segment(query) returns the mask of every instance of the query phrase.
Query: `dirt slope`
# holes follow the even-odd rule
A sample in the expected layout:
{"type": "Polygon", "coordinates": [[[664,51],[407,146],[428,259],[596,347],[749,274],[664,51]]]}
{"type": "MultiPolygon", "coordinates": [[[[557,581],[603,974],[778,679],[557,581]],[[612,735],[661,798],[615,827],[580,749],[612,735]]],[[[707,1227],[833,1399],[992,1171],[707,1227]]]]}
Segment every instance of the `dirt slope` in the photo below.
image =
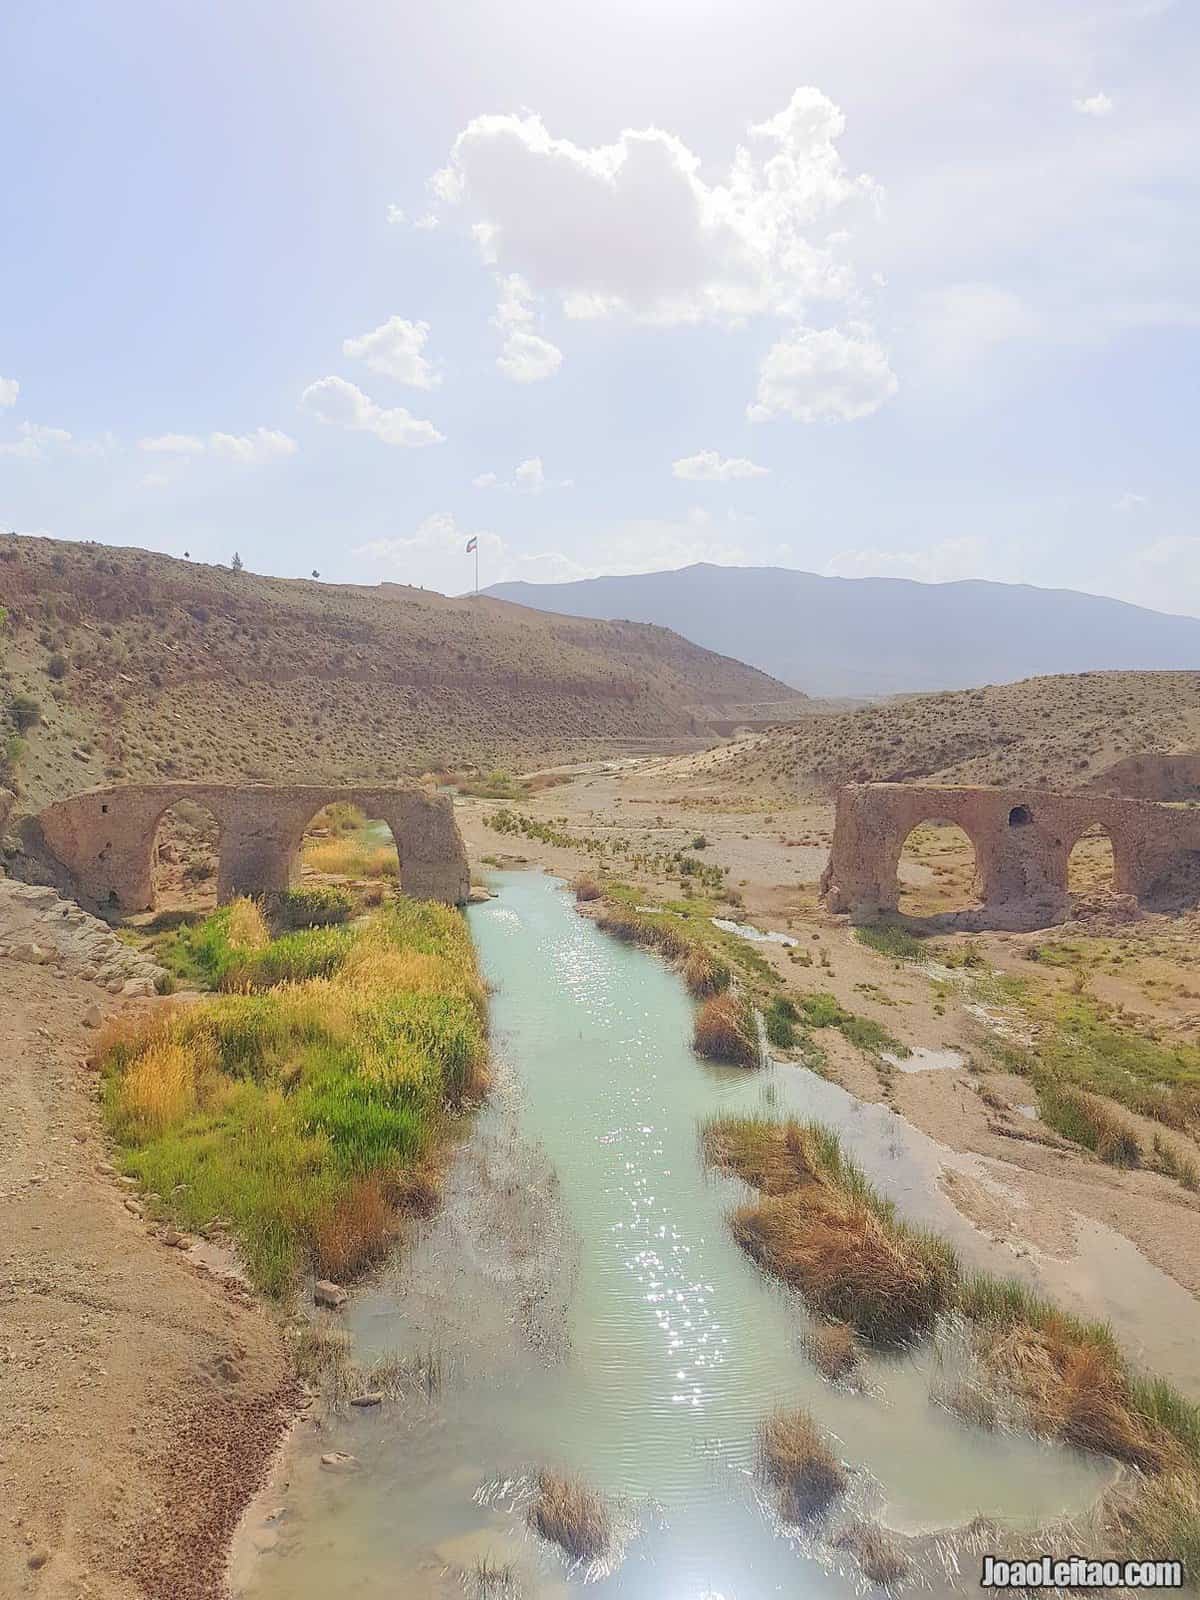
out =
{"type": "Polygon", "coordinates": [[[599,740],[702,737],[714,723],[777,720],[805,698],[756,670],[705,650],[659,626],[560,617],[489,599],[458,599],[392,584],[371,588],[265,578],[130,549],[7,536],[0,538],[0,605],[9,613],[1,641],[9,722],[0,721],[0,783],[5,781],[3,739],[14,733],[13,696],[29,695],[44,712],[17,749],[16,784],[24,810],[107,778],[161,776],[383,778],[450,764],[502,762],[587,749],[599,740]]]}
{"type": "Polygon", "coordinates": [[[666,774],[680,781],[766,794],[828,795],[845,781],[926,779],[946,783],[1021,784],[1067,789],[1086,784],[1119,758],[1131,753],[1200,750],[1200,672],[1120,672],[1041,677],[980,689],[915,696],[836,715],[810,716],[710,751],[670,762],[666,774]]]}
{"type": "Polygon", "coordinates": [[[275,1316],[209,1274],[183,1251],[166,1245],[107,1167],[93,1075],[79,1065],[92,1037],[77,1020],[89,1003],[109,1000],[95,986],[42,967],[0,959],[0,1099],[6,1110],[5,1137],[0,1144],[0,1195],[6,1220],[0,1247],[0,1498],[0,1595],[55,1600],[212,1600],[222,1592],[223,1547],[244,1500],[254,1491],[292,1408],[293,1385],[275,1316]]]}

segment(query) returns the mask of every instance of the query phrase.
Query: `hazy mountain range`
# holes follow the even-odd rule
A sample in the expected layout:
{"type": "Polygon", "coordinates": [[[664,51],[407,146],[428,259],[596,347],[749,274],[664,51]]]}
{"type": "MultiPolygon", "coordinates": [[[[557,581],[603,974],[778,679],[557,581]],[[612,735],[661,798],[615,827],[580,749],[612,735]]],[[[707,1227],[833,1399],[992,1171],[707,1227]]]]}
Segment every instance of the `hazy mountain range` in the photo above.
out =
{"type": "Polygon", "coordinates": [[[679,570],[554,584],[500,583],[486,593],[538,609],[581,617],[660,623],[711,650],[742,660],[808,693],[823,695],[873,694],[976,686],[1036,675],[1119,669],[1174,669],[1200,667],[1200,619],[1166,615],[1113,599],[1076,592],[976,580],[936,584],[893,578],[837,578],[780,568],[723,567],[702,562],[679,570]]]}

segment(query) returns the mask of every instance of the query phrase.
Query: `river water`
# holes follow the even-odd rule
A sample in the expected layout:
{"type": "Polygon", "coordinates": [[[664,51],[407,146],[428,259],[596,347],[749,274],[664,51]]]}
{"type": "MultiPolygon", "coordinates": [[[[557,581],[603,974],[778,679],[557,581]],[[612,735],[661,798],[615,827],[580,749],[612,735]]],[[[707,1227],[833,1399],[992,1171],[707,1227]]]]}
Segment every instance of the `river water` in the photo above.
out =
{"type": "MultiPolygon", "coordinates": [[[[233,1559],[237,1593],[258,1600],[460,1596],[477,1561],[513,1566],[524,1597],[619,1596],[626,1600],[755,1600],[762,1595],[854,1594],[856,1580],[827,1545],[779,1527],[756,1493],[752,1469],[755,1426],[778,1405],[805,1406],[830,1433],[852,1473],[844,1515],[865,1514],[903,1533],[955,1528],[982,1513],[1021,1527],[1089,1505],[1112,1476],[1109,1463],[1025,1437],[976,1431],[930,1400],[931,1387],[954,1376],[962,1356],[952,1335],[900,1355],[872,1355],[859,1391],[825,1382],[803,1355],[803,1306],[764,1277],[732,1242],[725,1215],[744,1192],[736,1181],[704,1173],[696,1125],[713,1112],[771,1109],[835,1122],[858,1160],[909,1214],[945,1229],[976,1259],[1003,1266],[938,1190],[936,1148],[883,1107],[867,1107],[802,1068],[782,1065],[755,1071],[702,1064],[689,1049],[693,1007],[678,977],[654,957],[601,935],[555,880],[531,873],[495,874],[499,898],[469,911],[482,967],[491,985],[497,1088],[454,1158],[443,1208],[419,1240],[342,1312],[362,1360],[391,1353],[437,1357],[440,1388],[297,1429],[270,1490],[248,1516],[233,1559]],[[545,1464],[579,1474],[617,1500],[629,1536],[623,1562],[607,1576],[577,1572],[525,1530],[529,1475],[545,1464]],[[321,1469],[320,1455],[333,1449],[357,1456],[360,1470],[343,1475],[321,1469]]],[[[922,1577],[936,1591],[947,1586],[941,1570],[922,1577]]]]}

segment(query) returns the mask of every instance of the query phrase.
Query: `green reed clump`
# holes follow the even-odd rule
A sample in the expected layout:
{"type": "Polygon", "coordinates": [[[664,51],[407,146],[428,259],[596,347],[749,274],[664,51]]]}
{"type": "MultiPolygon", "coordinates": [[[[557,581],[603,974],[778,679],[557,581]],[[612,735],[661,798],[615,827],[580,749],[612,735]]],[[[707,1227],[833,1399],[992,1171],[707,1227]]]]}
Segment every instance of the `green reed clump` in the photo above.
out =
{"type": "Polygon", "coordinates": [[[242,990],[111,1022],[99,1038],[105,1110],[125,1170],[160,1197],[162,1212],[187,1230],[205,1230],[221,1219],[232,1228],[256,1283],[273,1293],[284,1293],[304,1266],[365,1263],[378,1253],[392,1209],[380,1199],[426,1157],[445,1122],[446,1108],[461,1104],[482,1088],[486,1056],[485,999],[464,920],[450,908],[400,900],[357,928],[299,931],[237,955],[242,990]]]}

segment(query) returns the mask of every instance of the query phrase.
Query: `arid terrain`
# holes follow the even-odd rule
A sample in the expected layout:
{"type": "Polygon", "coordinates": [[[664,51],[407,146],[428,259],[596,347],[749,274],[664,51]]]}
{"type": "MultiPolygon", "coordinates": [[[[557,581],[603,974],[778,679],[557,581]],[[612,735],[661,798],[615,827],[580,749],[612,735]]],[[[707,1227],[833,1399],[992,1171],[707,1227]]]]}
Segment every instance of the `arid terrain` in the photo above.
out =
{"type": "MultiPolygon", "coordinates": [[[[1072,853],[1069,921],[1031,933],[962,932],[949,916],[974,902],[974,859],[966,835],[931,818],[911,833],[902,858],[900,915],[865,930],[827,912],[818,897],[839,783],[865,777],[1103,789],[1106,771],[1128,756],[1195,750],[1200,739],[1200,673],[1088,674],[820,712],[770,679],[651,626],[582,622],[405,589],[332,589],[97,547],[0,540],[8,781],[19,790],[13,817],[97,781],[175,775],[247,778],[414,774],[450,792],[481,895],[491,869],[517,864],[587,881],[584,912],[636,911],[708,936],[714,917],[779,937],[754,943],[740,978],[767,1015],[783,1007],[782,1059],[809,1066],[865,1104],[888,1105],[937,1145],[928,1178],[964,1222],[1074,1312],[1111,1319],[1125,1348],[1193,1396],[1200,1390],[1187,1323],[1200,1282],[1200,911],[1145,916],[1113,889],[1109,841],[1092,833],[1072,853]]],[[[175,1180],[141,1189],[116,1169],[131,1153],[109,1143],[96,1064],[96,1026],[111,1012],[158,1014],[159,994],[202,973],[187,932],[214,904],[217,837],[203,809],[182,801],[158,837],[159,912],[113,935],[42,890],[9,884],[0,936],[0,1068],[8,1131],[0,1174],[9,1220],[0,1254],[0,1374],[7,1431],[0,1445],[0,1490],[11,1535],[0,1551],[0,1593],[79,1600],[205,1600],[223,1594],[225,1543],[301,1399],[288,1351],[290,1299],[269,1307],[232,1268],[223,1211],[188,1230],[166,1224],[175,1180]],[[74,928],[75,952],[43,950],[12,908],[74,928]]],[[[336,804],[316,820],[304,849],[304,889],[363,909],[384,904],[398,865],[386,833],[336,804]]],[[[17,836],[8,836],[9,866],[22,868],[17,836]]]]}
{"type": "Polygon", "coordinates": [[[96,984],[23,961],[0,959],[0,1095],[5,1125],[0,1174],[5,1223],[0,1250],[0,1393],[4,1424],[0,1450],[0,1594],[74,1600],[122,1600],[134,1593],[160,1600],[204,1600],[220,1590],[223,1548],[245,1496],[257,1483],[294,1408],[294,1383],[274,1316],[230,1277],[219,1253],[151,1224],[110,1163],[97,1103],[95,1075],[85,1065],[94,1035],[82,1020],[92,1007],[116,1008],[96,984]]]}
{"type": "Polygon", "coordinates": [[[1188,751],[1200,747],[1200,672],[1099,672],[1035,678],[985,688],[906,696],[834,715],[811,716],[680,759],[662,772],[663,781],[718,796],[732,789],[745,799],[784,800],[791,795],[832,796],[842,783],[858,781],[923,781],[971,784],[1018,784],[1053,790],[1073,789],[1097,780],[1112,764],[1132,753],[1188,751]]]}
{"type": "MultiPolygon", "coordinates": [[[[1194,1053],[1200,1020],[1199,913],[1137,918],[1111,896],[1111,855],[1103,837],[1081,840],[1070,862],[1075,921],[1037,933],[947,933],[903,959],[865,943],[847,920],[824,912],[817,891],[834,820],[831,805],[820,802],[754,805],[737,783],[715,792],[708,772],[681,780],[682,761],[630,761],[599,766],[509,809],[536,824],[516,832],[494,826],[500,807],[484,800],[460,801],[460,821],[476,864],[522,859],[567,876],[608,874],[668,903],[707,893],[679,869],[680,855],[722,872],[733,903],[710,890],[712,912],[795,938],[795,946],[755,945],[795,998],[830,993],[846,1011],[877,1025],[915,1054],[953,1052],[950,1068],[900,1069],[831,1028],[821,1031],[822,1069],[864,1101],[884,1100],[953,1153],[983,1158],[986,1181],[947,1165],[940,1180],[961,1211],[1020,1255],[1039,1251],[1060,1259],[1064,1294],[1083,1309],[1107,1314],[1096,1225],[1124,1237],[1190,1294],[1200,1293],[1200,1124],[1191,1110],[1172,1127],[1105,1100],[1118,1125],[1130,1129],[1142,1152],[1135,1167],[1114,1166],[1041,1120],[1025,1052],[1060,1048],[1072,1006],[1085,1005],[1100,1027],[1194,1053]],[[1088,1232],[1088,1249],[1079,1257],[1081,1229],[1088,1232]]],[[[925,920],[972,904],[971,846],[959,829],[928,825],[913,832],[901,861],[901,913],[925,920]]],[[[1200,1384],[1187,1351],[1180,1348],[1173,1377],[1194,1392],[1200,1384]]]]}
{"type": "Polygon", "coordinates": [[[8,614],[0,642],[7,718],[0,750],[0,782],[17,789],[25,810],[107,779],[192,776],[383,781],[445,765],[492,765],[620,748],[700,747],[712,740],[711,727],[778,720],[806,704],[803,696],[750,667],[706,651],[664,628],[553,617],[490,599],[456,599],[395,584],[366,588],[267,578],[131,549],[6,536],[0,540],[0,608],[8,614]]]}

